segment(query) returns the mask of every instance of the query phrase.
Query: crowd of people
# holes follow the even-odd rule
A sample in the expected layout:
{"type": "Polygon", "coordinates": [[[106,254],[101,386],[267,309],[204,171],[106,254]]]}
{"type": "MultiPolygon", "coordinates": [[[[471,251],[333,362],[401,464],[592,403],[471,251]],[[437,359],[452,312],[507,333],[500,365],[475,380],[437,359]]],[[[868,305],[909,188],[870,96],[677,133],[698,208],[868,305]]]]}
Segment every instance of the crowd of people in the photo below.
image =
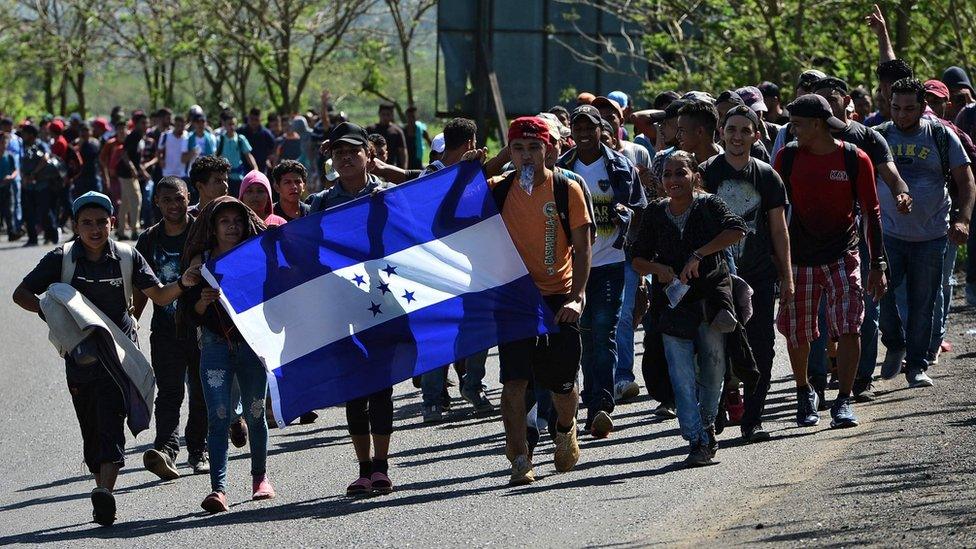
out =
{"type": "MultiPolygon", "coordinates": [[[[976,93],[965,71],[955,66],[924,82],[891,51],[883,16],[877,8],[866,19],[879,38],[878,90],[873,94],[814,68],[799,74],[789,103],[772,81],[727,90],[663,92],[642,110],[624,93],[580,94],[575,103],[511,121],[507,145],[495,154],[478,147],[477,126],[471,119],[454,118],[432,139],[411,108],[403,128],[395,124],[393,106],[380,105],[378,123],[365,128],[343,118],[324,95],[321,115],[295,115],[288,124],[253,108],[240,128],[233,112],[223,111],[215,128],[197,106],[182,114],[113,111],[111,118],[0,122],[3,221],[11,241],[27,233],[27,244],[58,243],[68,222],[77,239],[48,253],[15,290],[14,301],[28,311],[41,312],[39,298],[52,283],[68,282],[136,342],[136,321],[152,299],[150,358],[156,381],[155,441],[143,457],[146,468],[165,480],[180,477],[176,459],[184,444],[193,473],[210,473],[212,490],[200,505],[209,512],[227,511],[227,448],[250,446],[253,499],[274,498],[268,467],[267,377],[260,359],[218,303],[219,293],[199,276],[200,264],[262,231],[464,162],[480,162],[507,231],[559,326],[559,332],[500,345],[501,413],[512,486],[534,482],[533,456],[543,433],[552,438],[556,471],[570,471],[580,458],[579,436],[606,438],[613,434],[615,407],[640,395],[635,373],[635,330],[643,326],[642,376],[658,417],[675,420],[688,445],[687,466],[712,464],[726,426],[737,425],[744,442],[767,441],[765,404],[771,381],[776,330],[785,338],[796,388],[796,424],[812,428],[829,409],[830,428],[856,427],[855,403],[871,401],[881,339],[885,351],[879,374],[889,381],[901,375],[912,389],[933,386],[927,372],[952,345],[945,338],[958,246],[969,246],[969,262],[974,260],[971,232],[976,93]],[[186,396],[190,415],[182,422],[179,411],[186,396]],[[136,239],[134,251],[120,240],[136,239]]],[[[85,460],[97,482],[91,497],[95,521],[106,526],[115,521],[114,485],[124,458],[124,416],[131,411],[108,370],[90,367],[84,351],[65,354],[68,385],[82,432],[85,460]]],[[[345,403],[348,428],[359,469],[345,492],[351,496],[392,493],[388,458],[394,423],[393,387],[345,403]]],[[[496,409],[485,393],[487,350],[454,363],[461,397],[479,414],[496,409]]],[[[441,422],[452,403],[447,365],[412,380],[421,391],[423,423],[441,422]]],[[[967,268],[966,300],[976,305],[976,269],[967,268]]],[[[300,421],[317,421],[312,409],[300,421]]]]}

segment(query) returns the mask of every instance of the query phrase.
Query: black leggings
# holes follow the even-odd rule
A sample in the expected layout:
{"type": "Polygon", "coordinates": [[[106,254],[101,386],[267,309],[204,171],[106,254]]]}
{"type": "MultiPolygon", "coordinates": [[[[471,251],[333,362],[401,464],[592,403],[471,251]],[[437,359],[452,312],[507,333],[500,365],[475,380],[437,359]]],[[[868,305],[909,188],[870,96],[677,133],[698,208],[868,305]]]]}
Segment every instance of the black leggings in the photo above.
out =
{"type": "Polygon", "coordinates": [[[393,431],[393,388],[391,387],[366,396],[346,402],[346,412],[348,427],[350,435],[390,435],[393,431]]]}

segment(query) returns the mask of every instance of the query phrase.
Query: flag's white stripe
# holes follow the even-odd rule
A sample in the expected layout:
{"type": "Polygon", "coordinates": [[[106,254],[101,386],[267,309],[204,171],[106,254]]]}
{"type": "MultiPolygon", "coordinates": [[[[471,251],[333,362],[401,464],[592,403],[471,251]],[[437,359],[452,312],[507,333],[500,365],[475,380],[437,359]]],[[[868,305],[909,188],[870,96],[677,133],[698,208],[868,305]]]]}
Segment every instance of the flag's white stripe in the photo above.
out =
{"type": "Polygon", "coordinates": [[[481,291],[506,284],[528,274],[510,239],[500,215],[496,215],[446,237],[403,250],[386,257],[343,268],[311,280],[243,313],[231,313],[235,324],[271,371],[311,352],[361,331],[419,309],[471,292],[481,291]],[[378,286],[381,282],[389,284],[390,292],[382,296],[378,286]],[[382,313],[374,315],[368,308],[373,304],[379,305],[382,313]],[[389,265],[396,267],[396,274],[389,276],[384,270],[389,265]],[[353,280],[358,275],[364,278],[360,285],[353,280]],[[412,292],[413,301],[408,301],[405,292],[412,292]]]}

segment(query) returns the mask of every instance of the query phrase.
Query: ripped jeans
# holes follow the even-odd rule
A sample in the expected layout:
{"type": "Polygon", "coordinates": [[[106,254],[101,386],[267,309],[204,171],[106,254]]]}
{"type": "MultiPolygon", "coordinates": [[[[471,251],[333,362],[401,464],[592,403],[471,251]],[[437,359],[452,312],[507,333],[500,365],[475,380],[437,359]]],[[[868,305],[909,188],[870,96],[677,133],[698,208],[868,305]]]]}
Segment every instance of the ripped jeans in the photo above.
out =
{"type": "Polygon", "coordinates": [[[232,387],[235,377],[240,388],[240,401],[243,405],[243,416],[248,426],[252,476],[264,474],[266,469],[268,429],[265,417],[265,397],[268,385],[265,368],[246,342],[229,342],[203,327],[201,342],[200,373],[204,397],[208,415],[208,428],[207,443],[210,454],[212,491],[226,492],[226,476],[228,457],[228,429],[235,416],[234,411],[238,401],[232,399],[232,387]]]}

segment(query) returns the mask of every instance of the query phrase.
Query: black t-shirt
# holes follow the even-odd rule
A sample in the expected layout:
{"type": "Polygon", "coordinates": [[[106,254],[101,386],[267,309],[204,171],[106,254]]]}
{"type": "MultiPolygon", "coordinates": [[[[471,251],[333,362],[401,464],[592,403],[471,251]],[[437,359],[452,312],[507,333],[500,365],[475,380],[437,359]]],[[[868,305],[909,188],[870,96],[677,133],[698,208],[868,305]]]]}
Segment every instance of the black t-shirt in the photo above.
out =
{"type": "Polygon", "coordinates": [[[378,124],[374,124],[366,128],[367,135],[375,133],[383,136],[386,140],[387,144],[388,158],[387,163],[399,166],[401,161],[400,154],[401,150],[406,149],[406,140],[403,132],[400,127],[395,124],[390,124],[384,127],[378,124]]]}
{"type": "MultiPolygon", "coordinates": [[[[138,167],[141,162],[142,151],[144,146],[143,135],[137,132],[132,132],[126,136],[123,145],[123,149],[124,153],[133,166],[138,167]]],[[[128,163],[123,160],[117,163],[116,172],[118,177],[129,179],[137,177],[138,173],[134,173],[130,168],[128,163]]]]}
{"type": "Polygon", "coordinates": [[[863,150],[868,156],[875,167],[888,162],[893,162],[893,157],[884,137],[874,129],[866,126],[856,121],[849,121],[848,126],[844,130],[832,132],[833,136],[842,141],[850,143],[863,150]]]}
{"type": "MultiPolygon", "coordinates": [[[[136,341],[135,325],[128,313],[120,259],[116,251],[115,243],[111,241],[100,259],[93,262],[86,259],[82,242],[76,240],[71,252],[75,258],[75,269],[71,284],[134,341],[136,341]]],[[[35,296],[44,293],[51,284],[61,282],[63,247],[59,246],[46,254],[32,271],[25,276],[23,283],[35,296]]],[[[133,268],[131,284],[134,290],[141,290],[159,285],[159,281],[142,255],[136,249],[133,253],[133,268]]]]}
{"type": "MultiPolygon", "coordinates": [[[[136,244],[136,248],[156,274],[160,282],[165,285],[174,282],[180,278],[180,258],[194,218],[190,218],[190,222],[180,235],[172,236],[167,235],[162,225],[158,225],[141,234],[136,244]]],[[[175,316],[177,303],[175,302],[163,307],[154,304],[151,326],[152,332],[175,336],[176,332],[175,316]]]]}
{"type": "Polygon", "coordinates": [[[746,236],[731,248],[738,275],[748,280],[764,280],[777,277],[777,272],[773,259],[774,253],[768,219],[768,210],[787,205],[787,197],[785,187],[780,177],[768,163],[752,158],[742,171],[735,170],[727,161],[724,155],[716,155],[701,165],[705,190],[720,197],[732,211],[744,220],[747,227],[746,236]]]}
{"type": "MultiPolygon", "coordinates": [[[[285,212],[281,207],[280,202],[274,204],[273,209],[273,213],[283,218],[287,221],[291,221],[295,219],[295,218],[288,216],[285,212]]],[[[309,204],[299,201],[299,210],[300,212],[299,217],[303,217],[309,214],[311,207],[309,204]]]]}
{"type": "Polygon", "coordinates": [[[83,163],[81,172],[77,178],[81,181],[92,181],[96,179],[98,175],[97,168],[101,144],[97,139],[91,138],[79,143],[78,150],[83,163]]]}

